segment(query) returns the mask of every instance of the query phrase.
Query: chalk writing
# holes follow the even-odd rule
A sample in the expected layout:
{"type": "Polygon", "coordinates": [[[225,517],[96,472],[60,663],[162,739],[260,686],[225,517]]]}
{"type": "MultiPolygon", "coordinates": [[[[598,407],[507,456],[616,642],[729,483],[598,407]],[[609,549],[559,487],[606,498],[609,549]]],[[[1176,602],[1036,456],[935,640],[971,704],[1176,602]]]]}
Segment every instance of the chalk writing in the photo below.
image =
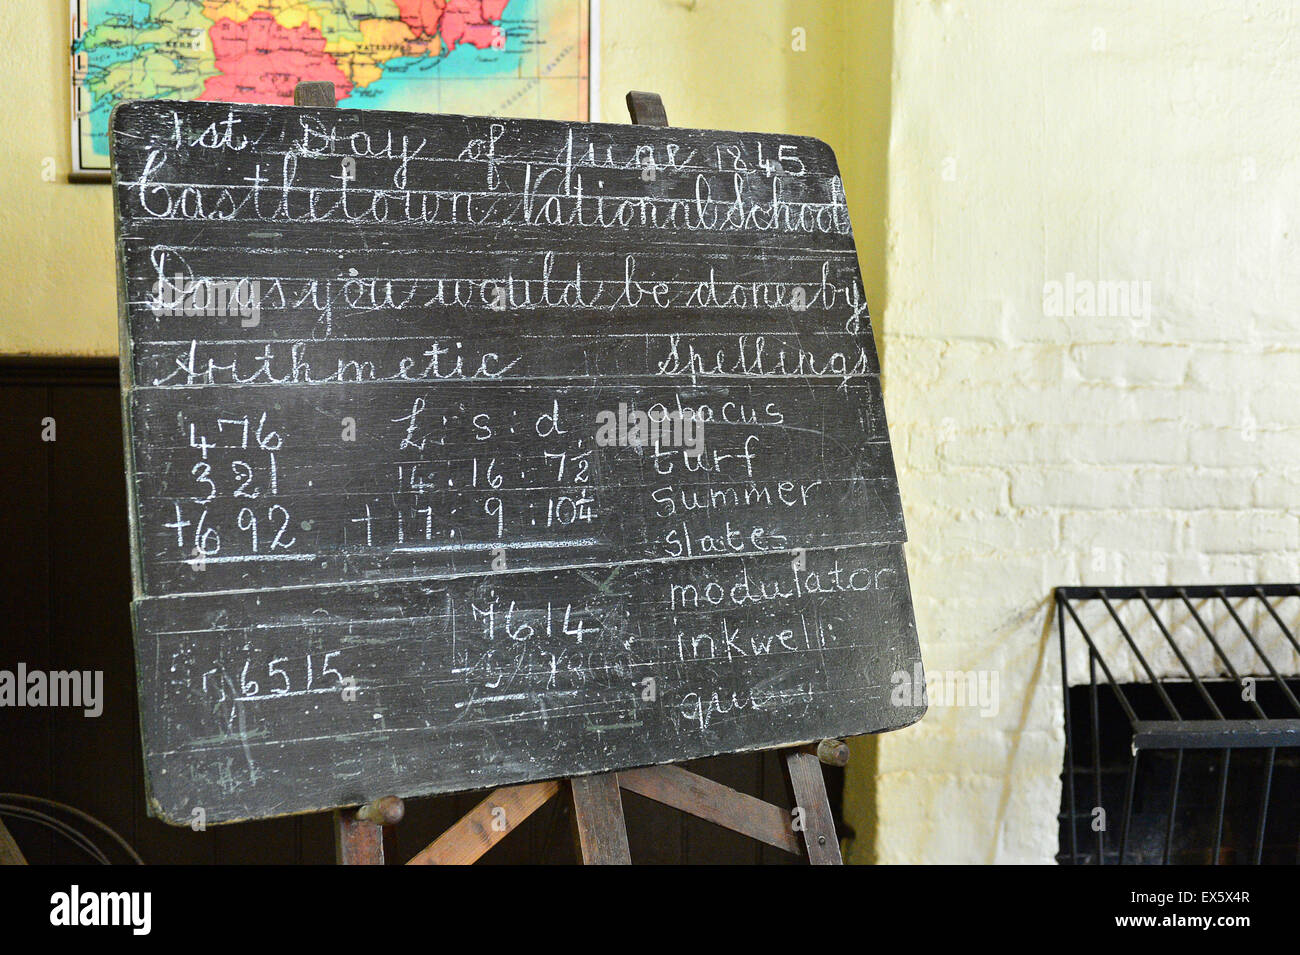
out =
{"type": "Polygon", "coordinates": [[[197,805],[212,822],[355,804],[374,794],[451,791],[899,727],[922,712],[890,704],[890,675],[918,661],[902,545],[905,537],[872,337],[842,182],[826,144],[800,137],[514,120],[157,101],[122,105],[112,121],[141,695],[151,807],[167,820],[186,823],[197,805]]]}

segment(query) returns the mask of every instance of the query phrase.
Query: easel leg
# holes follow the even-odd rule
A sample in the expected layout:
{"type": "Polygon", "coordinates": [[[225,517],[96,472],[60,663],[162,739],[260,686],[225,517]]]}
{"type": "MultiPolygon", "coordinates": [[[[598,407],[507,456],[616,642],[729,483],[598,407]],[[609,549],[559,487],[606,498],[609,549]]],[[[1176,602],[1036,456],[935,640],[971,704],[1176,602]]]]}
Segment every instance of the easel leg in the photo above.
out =
{"type": "Polygon", "coordinates": [[[575,824],[583,864],[631,864],[630,853],[617,772],[591,776],[575,777],[569,781],[573,798],[575,824]]]}
{"type": "Polygon", "coordinates": [[[383,826],[397,824],[404,816],[404,802],[396,796],[385,796],[356,810],[344,809],[334,811],[336,858],[337,864],[350,865],[384,865],[383,826]]]}
{"type": "Polygon", "coordinates": [[[0,866],[11,865],[27,865],[27,862],[16,842],[0,818],[0,866]]]}
{"type": "Polygon", "coordinates": [[[355,810],[345,809],[334,811],[334,821],[336,852],[336,863],[342,865],[384,865],[383,831],[381,826],[357,818],[355,810]]]}
{"type": "Polygon", "coordinates": [[[801,812],[802,832],[810,864],[843,864],[826,789],[821,764],[816,754],[800,750],[792,750],[783,754],[795,806],[801,812]]]}

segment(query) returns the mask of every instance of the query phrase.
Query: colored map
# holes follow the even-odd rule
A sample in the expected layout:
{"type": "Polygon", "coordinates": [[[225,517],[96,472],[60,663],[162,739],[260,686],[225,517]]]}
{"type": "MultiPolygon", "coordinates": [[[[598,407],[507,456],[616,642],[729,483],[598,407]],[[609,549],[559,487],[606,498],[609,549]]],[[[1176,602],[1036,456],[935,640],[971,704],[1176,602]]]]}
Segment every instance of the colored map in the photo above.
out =
{"type": "Polygon", "coordinates": [[[303,80],[332,81],[340,107],[583,120],[589,119],[589,0],[74,0],[74,167],[79,171],[108,170],[108,119],[113,106],[126,99],[149,98],[291,104],[294,84],[303,80]]]}

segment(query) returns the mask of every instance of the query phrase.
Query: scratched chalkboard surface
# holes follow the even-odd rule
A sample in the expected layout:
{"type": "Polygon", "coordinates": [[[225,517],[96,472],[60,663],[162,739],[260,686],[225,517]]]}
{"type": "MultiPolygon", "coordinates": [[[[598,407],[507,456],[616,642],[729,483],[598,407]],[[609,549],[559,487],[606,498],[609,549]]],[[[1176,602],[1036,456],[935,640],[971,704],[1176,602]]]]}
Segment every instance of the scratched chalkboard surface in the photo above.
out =
{"type": "Polygon", "coordinates": [[[809,138],[718,131],[152,100],[119,105],[111,118],[138,671],[150,811],[173,823],[233,821],[357,804],[387,793],[410,796],[587,773],[899,728],[920,719],[919,657],[902,545],[905,535],[867,311],[841,182],[831,149],[809,138]]]}

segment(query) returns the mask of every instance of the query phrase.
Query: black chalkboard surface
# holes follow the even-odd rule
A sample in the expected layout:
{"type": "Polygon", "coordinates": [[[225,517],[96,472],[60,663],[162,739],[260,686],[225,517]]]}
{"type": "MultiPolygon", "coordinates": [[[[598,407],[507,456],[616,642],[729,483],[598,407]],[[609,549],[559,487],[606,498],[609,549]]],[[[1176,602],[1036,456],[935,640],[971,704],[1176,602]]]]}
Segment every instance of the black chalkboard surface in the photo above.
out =
{"type": "Polygon", "coordinates": [[[712,131],[362,111],[151,101],[119,105],[111,118],[138,671],[150,811],[172,823],[233,821],[358,804],[383,794],[417,795],[588,773],[898,728],[920,719],[919,656],[903,552],[904,530],[869,321],[838,169],[827,145],[808,138],[712,131]]]}

